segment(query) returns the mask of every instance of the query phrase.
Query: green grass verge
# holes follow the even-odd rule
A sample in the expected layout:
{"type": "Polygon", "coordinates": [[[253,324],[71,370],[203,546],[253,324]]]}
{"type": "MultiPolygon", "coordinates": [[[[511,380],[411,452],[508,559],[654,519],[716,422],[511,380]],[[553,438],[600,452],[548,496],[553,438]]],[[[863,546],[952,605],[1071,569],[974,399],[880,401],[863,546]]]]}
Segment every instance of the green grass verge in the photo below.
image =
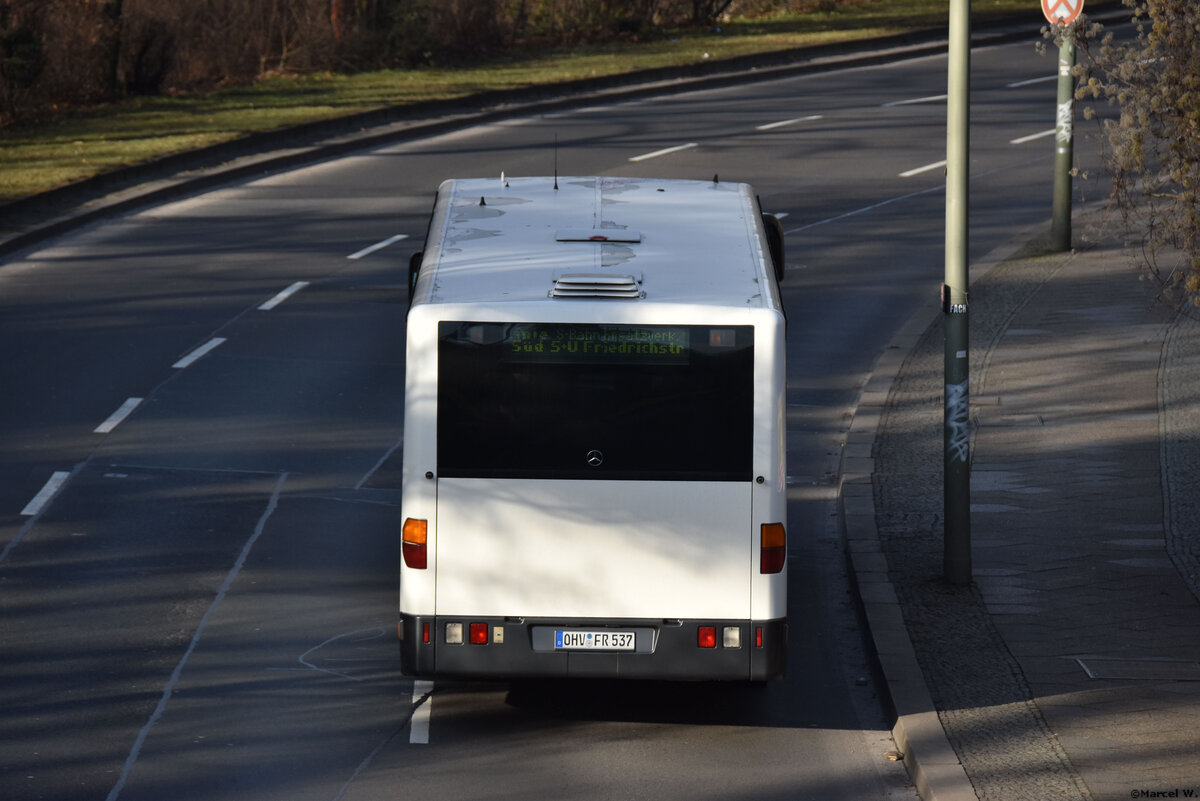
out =
{"type": "MultiPolygon", "coordinates": [[[[111,170],[254,133],[396,105],[673,66],[842,41],[874,38],[946,23],[948,0],[866,0],[829,12],[793,13],[752,20],[735,20],[716,32],[683,32],[650,42],[599,45],[530,54],[514,54],[457,69],[394,70],[347,75],[331,74],[267,78],[251,85],[200,96],[136,98],[124,103],[64,115],[51,123],[0,129],[0,203],[35,194],[111,170]]],[[[1031,0],[974,0],[971,14],[976,21],[1015,11],[1028,11],[1033,25],[1041,18],[1031,0]]]]}

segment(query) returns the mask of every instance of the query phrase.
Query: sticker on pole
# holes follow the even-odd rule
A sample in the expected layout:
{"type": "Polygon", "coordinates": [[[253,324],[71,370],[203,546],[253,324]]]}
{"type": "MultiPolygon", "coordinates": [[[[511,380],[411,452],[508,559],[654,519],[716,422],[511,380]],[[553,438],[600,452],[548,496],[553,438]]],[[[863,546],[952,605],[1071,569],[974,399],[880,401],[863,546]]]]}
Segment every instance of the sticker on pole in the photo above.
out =
{"type": "Polygon", "coordinates": [[[1055,25],[1064,26],[1073,23],[1079,16],[1083,8],[1084,0],[1041,0],[1041,4],[1044,15],[1048,22],[1055,25]]]}

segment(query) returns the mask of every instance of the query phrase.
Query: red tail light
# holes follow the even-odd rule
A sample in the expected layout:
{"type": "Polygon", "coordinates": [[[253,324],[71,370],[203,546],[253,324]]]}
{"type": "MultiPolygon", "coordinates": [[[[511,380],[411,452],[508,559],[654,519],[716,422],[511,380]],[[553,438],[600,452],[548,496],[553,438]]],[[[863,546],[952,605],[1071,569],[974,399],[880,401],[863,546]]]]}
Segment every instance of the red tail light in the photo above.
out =
{"type": "Polygon", "coordinates": [[[404,562],[409,568],[418,569],[427,569],[427,520],[408,518],[404,521],[402,533],[402,553],[404,562]]]}
{"type": "Polygon", "coordinates": [[[786,562],[786,533],[783,523],[770,523],[761,525],[760,574],[774,574],[782,571],[786,562]]]}
{"type": "Polygon", "coordinates": [[[697,646],[701,648],[716,648],[716,628],[711,626],[700,626],[698,630],[697,646]]]}
{"type": "Polygon", "coordinates": [[[469,627],[469,640],[471,644],[488,644],[488,628],[486,623],[471,623],[469,627]]]}

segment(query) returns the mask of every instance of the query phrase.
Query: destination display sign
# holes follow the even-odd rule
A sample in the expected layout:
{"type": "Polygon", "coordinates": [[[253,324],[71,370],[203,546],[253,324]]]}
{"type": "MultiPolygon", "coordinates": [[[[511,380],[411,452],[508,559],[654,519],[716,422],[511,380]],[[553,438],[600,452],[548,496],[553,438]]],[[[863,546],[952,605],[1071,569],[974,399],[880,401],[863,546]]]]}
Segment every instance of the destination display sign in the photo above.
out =
{"type": "Polygon", "coordinates": [[[504,343],[504,361],[525,363],[682,365],[688,363],[691,332],[687,326],[649,326],[524,323],[509,326],[504,343]]]}

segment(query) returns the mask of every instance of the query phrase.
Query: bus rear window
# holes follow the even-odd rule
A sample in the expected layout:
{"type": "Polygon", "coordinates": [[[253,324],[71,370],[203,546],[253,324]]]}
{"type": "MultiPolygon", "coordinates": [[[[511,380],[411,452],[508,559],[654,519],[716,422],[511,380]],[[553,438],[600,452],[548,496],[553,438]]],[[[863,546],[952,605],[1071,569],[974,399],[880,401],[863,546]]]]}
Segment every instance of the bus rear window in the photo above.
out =
{"type": "Polygon", "coordinates": [[[438,472],[442,477],[750,481],[752,469],[753,398],[753,326],[594,325],[535,323],[443,322],[439,323],[438,430],[438,472]]]}

